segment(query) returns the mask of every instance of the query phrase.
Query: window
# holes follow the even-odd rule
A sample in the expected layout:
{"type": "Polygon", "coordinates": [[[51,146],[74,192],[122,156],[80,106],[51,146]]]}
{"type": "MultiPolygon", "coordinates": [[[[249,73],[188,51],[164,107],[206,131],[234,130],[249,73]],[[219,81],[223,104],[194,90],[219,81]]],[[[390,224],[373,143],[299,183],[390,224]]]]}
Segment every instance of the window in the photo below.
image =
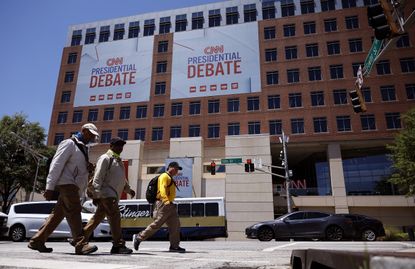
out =
{"type": "Polygon", "coordinates": [[[238,23],[239,14],[238,11],[238,7],[236,6],[232,7],[227,7],[226,10],[226,23],[227,25],[236,24],[238,23]]]}
{"type": "Polygon", "coordinates": [[[387,129],[400,129],[401,127],[400,113],[398,112],[393,113],[393,112],[391,113],[385,113],[385,117],[387,126],[387,129]]]}
{"type": "Polygon", "coordinates": [[[67,83],[73,82],[74,78],[74,72],[72,71],[67,72],[65,73],[64,82],[67,83]]]}
{"type": "Polygon", "coordinates": [[[141,106],[137,106],[136,113],[136,118],[146,118],[147,116],[147,106],[145,105],[139,105],[141,106]]]}
{"type": "Polygon", "coordinates": [[[305,14],[314,13],[315,11],[315,5],[314,0],[304,0],[300,2],[301,8],[301,14],[305,14]]]}
{"type": "Polygon", "coordinates": [[[208,124],[208,138],[219,138],[220,134],[219,132],[220,130],[220,124],[208,124]]]}
{"type": "Polygon", "coordinates": [[[187,23],[187,15],[185,14],[181,14],[183,15],[176,15],[176,21],[175,32],[177,32],[186,31],[187,23]]]}
{"type": "Polygon", "coordinates": [[[137,140],[145,141],[145,128],[136,128],[135,131],[134,139],[137,140]]]}
{"type": "Polygon", "coordinates": [[[171,25],[170,18],[171,17],[162,17],[160,18],[159,27],[159,34],[165,34],[170,32],[171,25]]]}
{"type": "Polygon", "coordinates": [[[336,89],[338,90],[333,90],[333,94],[334,102],[335,105],[347,104],[347,91],[344,89],[336,89]]]}
{"type": "Polygon", "coordinates": [[[139,21],[134,21],[129,23],[129,29],[128,38],[137,38],[139,34],[139,21]]]}
{"type": "Polygon", "coordinates": [[[295,35],[295,24],[291,24],[287,25],[283,25],[284,37],[296,36],[295,35]]]}
{"type": "Polygon", "coordinates": [[[256,12],[257,14],[256,8],[256,4],[246,4],[248,5],[244,5],[244,22],[251,22],[256,21],[256,12]]]}
{"type": "Polygon", "coordinates": [[[291,130],[292,134],[300,134],[304,133],[304,119],[300,118],[294,118],[296,119],[291,119],[291,130]]]}
{"type": "Polygon", "coordinates": [[[167,52],[168,50],[168,41],[159,41],[158,44],[158,52],[160,53],[167,52]]]}
{"type": "Polygon", "coordinates": [[[285,3],[281,3],[281,9],[282,17],[293,16],[294,16],[295,12],[295,6],[292,0],[288,0],[290,1],[285,1],[285,3]]]}
{"type": "Polygon", "coordinates": [[[181,116],[182,114],[182,103],[180,102],[176,103],[172,103],[171,108],[171,116],[181,116]]]}
{"type": "Polygon", "coordinates": [[[297,59],[297,46],[289,46],[285,47],[285,52],[286,60],[297,59]]]}
{"type": "Polygon", "coordinates": [[[302,97],[301,93],[290,93],[289,96],[289,107],[293,108],[298,107],[302,107],[302,97]]]}
{"type": "Polygon", "coordinates": [[[264,39],[266,40],[275,39],[275,27],[265,27],[264,30],[264,39]]]}
{"type": "Polygon", "coordinates": [[[104,109],[104,113],[103,120],[106,121],[113,120],[114,114],[114,108],[112,107],[110,108],[106,108],[104,109]]]}
{"type": "Polygon", "coordinates": [[[86,44],[91,44],[95,42],[96,32],[96,28],[89,28],[86,30],[85,43],[86,44]]]}
{"type": "Polygon", "coordinates": [[[260,134],[260,122],[258,121],[251,121],[253,122],[248,122],[248,134],[260,134]]]}
{"type": "Polygon", "coordinates": [[[314,91],[310,93],[311,99],[311,104],[313,107],[318,106],[324,106],[324,92],[322,91],[314,91]]]}
{"type": "Polygon", "coordinates": [[[409,35],[406,33],[399,37],[399,38],[396,42],[396,47],[399,48],[409,47],[410,45],[409,39],[409,35]]]}
{"type": "Polygon", "coordinates": [[[358,62],[360,63],[352,63],[352,73],[353,71],[352,75],[353,77],[357,77],[357,73],[360,65],[361,66],[362,66],[363,69],[364,63],[362,62],[358,62]]]}
{"type": "Polygon", "coordinates": [[[362,39],[358,38],[359,39],[349,39],[349,48],[351,53],[358,52],[364,51],[363,50],[362,43],[362,39]]]}
{"type": "Polygon", "coordinates": [[[189,114],[192,115],[199,115],[200,113],[201,108],[201,104],[200,101],[192,101],[194,102],[190,102],[189,107],[189,114]]]}
{"type": "Polygon", "coordinates": [[[376,126],[375,117],[373,114],[370,114],[366,115],[360,115],[361,123],[362,130],[366,131],[371,130],[376,130],[376,126]]]}
{"type": "Polygon", "coordinates": [[[337,22],[335,18],[333,19],[328,19],[324,20],[325,32],[332,32],[337,31],[337,22]]]}
{"type": "Polygon", "coordinates": [[[382,101],[395,101],[396,99],[396,94],[395,89],[393,85],[389,85],[385,86],[380,86],[381,95],[382,97],[382,101]]]}
{"type": "Polygon", "coordinates": [[[335,55],[340,54],[340,42],[338,41],[329,41],[331,42],[327,42],[327,47],[328,55],[335,55]]]}
{"type": "Polygon", "coordinates": [[[164,115],[164,104],[155,104],[154,106],[153,113],[153,117],[157,118],[158,117],[163,117],[164,115]]]}
{"type": "Polygon", "coordinates": [[[273,49],[266,49],[265,52],[265,61],[268,62],[277,61],[277,49],[275,48],[271,48],[273,49]]]}
{"type": "Polygon", "coordinates": [[[100,29],[99,42],[107,42],[109,40],[110,32],[110,26],[101,26],[100,29]]]}
{"type": "Polygon", "coordinates": [[[72,123],[77,123],[82,122],[83,112],[82,110],[74,110],[72,119],[72,123]]]}
{"type": "Polygon", "coordinates": [[[378,75],[382,75],[391,74],[390,65],[390,64],[389,60],[380,60],[376,65],[377,73],[378,75]]]}
{"type": "Polygon", "coordinates": [[[54,145],[59,145],[64,139],[64,134],[62,133],[56,133],[54,139],[54,145]]]}
{"type": "Polygon", "coordinates": [[[152,141],[162,141],[163,139],[163,127],[156,127],[152,128],[152,141]]]}
{"type": "Polygon", "coordinates": [[[203,12],[194,12],[196,13],[192,13],[192,30],[198,29],[202,29],[204,21],[203,12]]]}
{"type": "Polygon", "coordinates": [[[346,16],[345,19],[346,29],[358,29],[359,27],[358,16],[346,16]]]}
{"type": "Polygon", "coordinates": [[[157,62],[156,71],[156,73],[166,73],[167,71],[167,61],[159,61],[161,62],[157,62]]]}
{"type": "Polygon", "coordinates": [[[76,46],[80,45],[82,37],[82,30],[75,30],[72,35],[71,46],[76,46]]]}
{"type": "Polygon", "coordinates": [[[71,98],[71,92],[69,91],[64,91],[63,93],[62,91],[61,99],[61,103],[69,103],[71,98]]]}
{"type": "Polygon", "coordinates": [[[90,122],[94,122],[98,120],[98,109],[89,109],[88,114],[88,121],[90,122]]]}
{"type": "Polygon", "coordinates": [[[128,129],[119,129],[117,133],[118,137],[119,137],[124,140],[128,140],[128,129]]]}
{"type": "Polygon", "coordinates": [[[57,120],[57,124],[62,124],[66,123],[67,119],[68,112],[64,111],[66,112],[59,112],[58,115],[57,120]]]}
{"type": "Polygon", "coordinates": [[[189,137],[199,137],[200,135],[200,125],[189,125],[189,137]]]}
{"type": "Polygon", "coordinates": [[[368,103],[372,102],[371,92],[369,87],[363,87],[361,91],[362,91],[362,94],[365,102],[368,103]]]}
{"type": "Polygon", "coordinates": [[[239,135],[240,133],[240,124],[238,123],[228,123],[228,135],[239,135]]]}
{"type": "Polygon", "coordinates": [[[318,43],[314,43],[312,44],[308,44],[304,45],[306,46],[306,56],[309,57],[317,57],[319,55],[318,52],[318,43]]]}
{"type": "Polygon", "coordinates": [[[347,8],[356,7],[356,0],[342,0],[342,6],[343,8],[347,8]]]}
{"type": "Polygon", "coordinates": [[[176,138],[181,137],[181,126],[171,126],[170,129],[170,138],[176,138]]]}
{"type": "Polygon", "coordinates": [[[166,86],[166,82],[156,82],[155,87],[155,95],[163,95],[165,94],[166,86]]]}
{"type": "Polygon", "coordinates": [[[287,79],[288,83],[294,83],[299,82],[299,69],[290,69],[288,70],[287,71],[287,79]]]}
{"type": "Polygon", "coordinates": [[[269,19],[274,19],[275,17],[275,13],[276,9],[275,8],[274,1],[263,1],[262,4],[262,16],[264,20],[269,19]]]}
{"type": "Polygon", "coordinates": [[[326,11],[335,10],[335,0],[322,0],[320,1],[321,3],[321,7],[322,11],[326,11]]]}
{"type": "Polygon", "coordinates": [[[326,133],[327,131],[327,118],[325,117],[315,117],[314,119],[313,117],[314,132],[317,133],[326,133]]]}
{"type": "Polygon", "coordinates": [[[119,119],[121,120],[125,120],[130,119],[130,108],[129,106],[125,106],[120,108],[120,114],[119,119]]]}
{"type": "Polygon", "coordinates": [[[144,21],[144,31],[143,35],[146,36],[150,36],[154,35],[155,27],[155,20],[153,19],[149,19],[144,21]]]}
{"type": "Polygon", "coordinates": [[[208,103],[208,113],[219,113],[220,103],[219,99],[215,100],[209,100],[208,103]]]}
{"type": "Polygon", "coordinates": [[[406,73],[415,72],[415,62],[414,58],[402,58],[401,57],[400,62],[402,73],[406,73]]]}
{"type": "Polygon", "coordinates": [[[227,111],[230,112],[239,112],[239,99],[237,98],[232,98],[227,100],[227,111]]]}
{"type": "Polygon", "coordinates": [[[343,77],[343,66],[341,65],[330,65],[330,73],[331,79],[342,79],[343,77]]]}
{"type": "Polygon", "coordinates": [[[259,98],[258,96],[254,96],[252,97],[248,97],[247,100],[247,110],[250,111],[258,111],[259,109],[259,98]]]}
{"type": "Polygon", "coordinates": [[[350,116],[336,116],[337,127],[337,131],[342,132],[351,131],[351,125],[350,116]]]}
{"type": "Polygon", "coordinates": [[[406,93],[408,101],[409,100],[414,100],[415,98],[415,84],[405,84],[406,93]]]}
{"type": "Polygon", "coordinates": [[[279,109],[280,107],[280,95],[269,95],[268,98],[268,109],[279,109]]]}
{"type": "Polygon", "coordinates": [[[274,85],[278,84],[278,71],[271,71],[266,73],[267,85],[274,85]]]}
{"type": "Polygon", "coordinates": [[[67,64],[72,64],[76,63],[77,59],[77,53],[69,53],[68,57],[67,64]]]}
{"type": "Polygon", "coordinates": [[[309,22],[305,22],[303,23],[304,29],[304,35],[312,34],[316,33],[316,25],[315,21],[311,21],[309,22]]]}
{"type": "Polygon", "coordinates": [[[110,130],[103,130],[101,134],[101,143],[110,143],[110,142],[112,135],[112,131],[110,130]]]}
{"type": "Polygon", "coordinates": [[[113,40],[122,40],[124,36],[125,31],[124,26],[124,24],[122,23],[120,24],[115,24],[114,31],[114,35],[113,40]]]}
{"type": "Polygon", "coordinates": [[[213,27],[220,26],[221,17],[220,10],[221,9],[217,9],[213,10],[209,10],[209,27],[213,27]]]}
{"type": "Polygon", "coordinates": [[[321,79],[321,67],[319,66],[315,67],[309,67],[308,70],[309,77],[309,81],[320,81],[321,79]]]}
{"type": "Polygon", "coordinates": [[[282,121],[280,120],[270,120],[269,123],[269,131],[270,135],[275,135],[282,134],[282,121]]]}

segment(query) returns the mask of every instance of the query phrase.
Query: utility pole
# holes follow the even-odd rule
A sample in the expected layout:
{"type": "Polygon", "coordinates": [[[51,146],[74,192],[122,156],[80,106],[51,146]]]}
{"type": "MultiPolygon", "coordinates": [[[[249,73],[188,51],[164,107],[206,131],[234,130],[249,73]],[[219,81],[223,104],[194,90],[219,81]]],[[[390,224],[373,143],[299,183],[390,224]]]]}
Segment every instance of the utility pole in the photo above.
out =
{"type": "Polygon", "coordinates": [[[283,149],[284,161],[283,165],[285,172],[286,187],[286,191],[287,207],[288,213],[291,213],[292,211],[291,206],[290,187],[290,180],[288,164],[287,153],[287,144],[289,140],[289,137],[285,135],[284,131],[282,131],[282,137],[279,137],[280,144],[281,142],[283,146],[283,149]]]}

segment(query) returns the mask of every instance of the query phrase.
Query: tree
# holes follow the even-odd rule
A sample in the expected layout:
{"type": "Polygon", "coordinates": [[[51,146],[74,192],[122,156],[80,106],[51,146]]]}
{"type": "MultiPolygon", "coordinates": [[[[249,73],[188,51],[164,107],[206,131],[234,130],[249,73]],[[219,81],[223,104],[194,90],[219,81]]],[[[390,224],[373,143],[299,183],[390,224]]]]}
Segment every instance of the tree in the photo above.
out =
{"type": "Polygon", "coordinates": [[[392,152],[393,166],[395,170],[390,178],[390,182],[397,185],[405,191],[406,195],[415,195],[415,107],[406,113],[402,117],[404,125],[404,129],[397,135],[393,144],[387,146],[390,151],[392,152]]]}
{"type": "MultiPolygon", "coordinates": [[[[24,189],[28,193],[32,192],[39,158],[35,157],[33,151],[46,156],[51,156],[53,149],[48,149],[44,143],[46,135],[44,129],[37,123],[31,123],[27,121],[27,116],[20,113],[11,116],[4,116],[0,121],[0,192],[2,200],[2,211],[5,213],[13,201],[17,193],[20,189],[24,189]]],[[[39,171],[37,179],[38,183],[36,187],[37,192],[45,183],[45,179],[47,174],[44,161],[39,163],[39,171]]]]}

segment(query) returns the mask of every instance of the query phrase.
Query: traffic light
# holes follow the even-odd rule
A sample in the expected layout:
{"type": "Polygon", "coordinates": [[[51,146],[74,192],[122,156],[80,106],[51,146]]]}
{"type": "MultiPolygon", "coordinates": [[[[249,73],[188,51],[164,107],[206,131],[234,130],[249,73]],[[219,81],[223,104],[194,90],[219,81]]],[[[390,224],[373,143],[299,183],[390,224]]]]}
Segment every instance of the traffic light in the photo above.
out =
{"type": "Polygon", "coordinates": [[[253,172],[255,171],[254,162],[253,164],[251,159],[247,159],[245,165],[245,172],[253,172]]]}
{"type": "Polygon", "coordinates": [[[360,89],[356,86],[354,90],[349,91],[349,95],[351,99],[351,101],[353,108],[354,112],[357,113],[365,112],[367,111],[365,102],[361,92],[360,89]]]}
{"type": "Polygon", "coordinates": [[[395,36],[399,34],[399,28],[397,23],[393,16],[394,9],[390,3],[386,0],[378,0],[380,1],[376,4],[367,7],[367,13],[369,25],[375,30],[375,35],[376,39],[381,40],[395,36]]]}
{"type": "Polygon", "coordinates": [[[212,161],[210,165],[210,171],[211,175],[215,175],[216,173],[216,165],[214,161],[212,161]]]}

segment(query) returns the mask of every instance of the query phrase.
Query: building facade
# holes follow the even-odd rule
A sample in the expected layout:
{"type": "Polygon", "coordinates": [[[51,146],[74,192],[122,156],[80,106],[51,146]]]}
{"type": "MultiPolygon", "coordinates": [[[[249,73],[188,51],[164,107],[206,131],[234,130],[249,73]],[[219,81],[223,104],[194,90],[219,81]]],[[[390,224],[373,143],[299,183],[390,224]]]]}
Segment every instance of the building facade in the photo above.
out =
{"type": "MultiPolygon", "coordinates": [[[[267,165],[282,165],[279,157],[282,146],[279,140],[283,131],[288,137],[288,164],[293,173],[291,189],[293,206],[299,209],[315,209],[331,212],[361,213],[379,218],[388,226],[412,225],[415,215],[414,199],[401,195],[400,190],[386,181],[392,170],[386,146],[403,127],[400,116],[415,105],[415,33],[413,29],[400,37],[375,65],[369,77],[365,78],[363,89],[367,112],[354,114],[347,92],[354,87],[358,67],[363,64],[373,40],[373,30],[367,23],[366,6],[378,2],[366,0],[232,0],[210,4],[70,26],[62,57],[49,131],[48,145],[56,145],[86,122],[94,122],[100,130],[100,144],[90,149],[94,159],[106,149],[111,137],[119,136],[129,141],[122,157],[129,161],[128,173],[130,182],[142,198],[148,181],[159,172],[168,158],[191,158],[191,195],[196,197],[225,196],[230,239],[243,238],[244,228],[254,222],[265,220],[287,212],[284,179],[265,173],[284,174],[279,168],[267,169],[267,165]],[[245,173],[241,165],[219,165],[222,158],[261,159],[264,172],[245,173]],[[213,159],[218,163],[216,175],[210,175],[210,164],[213,159]]],[[[404,14],[409,15],[415,3],[407,3],[404,14]]]]}

